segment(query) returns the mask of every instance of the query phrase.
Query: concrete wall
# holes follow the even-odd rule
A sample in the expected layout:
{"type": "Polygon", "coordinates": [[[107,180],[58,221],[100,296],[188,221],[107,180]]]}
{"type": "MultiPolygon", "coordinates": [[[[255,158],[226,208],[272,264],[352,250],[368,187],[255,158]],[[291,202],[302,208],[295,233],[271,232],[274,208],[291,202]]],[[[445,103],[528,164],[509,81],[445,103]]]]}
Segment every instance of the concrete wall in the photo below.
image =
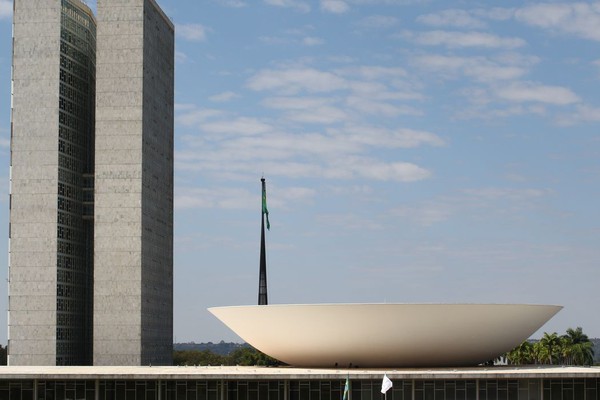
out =
{"type": "Polygon", "coordinates": [[[154,2],[147,0],[98,0],[95,194],[94,285],[94,365],[116,365],[167,364],[171,359],[172,333],[172,206],[173,184],[173,28],[157,10],[154,2]]]}
{"type": "Polygon", "coordinates": [[[143,134],[142,219],[143,228],[142,237],[142,365],[171,365],[172,359],[173,327],[172,323],[173,307],[173,162],[174,144],[173,140],[174,80],[174,33],[172,24],[152,0],[145,0],[144,41],[144,59],[143,134]]]}
{"type": "Polygon", "coordinates": [[[14,21],[12,122],[11,145],[11,189],[9,259],[9,365],[54,365],[56,356],[56,304],[57,198],[58,156],[57,152],[58,130],[59,59],[61,3],[54,0],[15,0],[14,21]]]}

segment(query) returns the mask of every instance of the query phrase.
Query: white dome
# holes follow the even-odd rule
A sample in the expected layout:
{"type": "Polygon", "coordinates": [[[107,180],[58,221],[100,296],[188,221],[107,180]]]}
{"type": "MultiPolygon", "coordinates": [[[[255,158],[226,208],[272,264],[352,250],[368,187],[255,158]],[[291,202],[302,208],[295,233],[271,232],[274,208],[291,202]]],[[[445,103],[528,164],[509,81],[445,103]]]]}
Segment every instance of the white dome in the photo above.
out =
{"type": "Polygon", "coordinates": [[[213,307],[208,310],[249,344],[266,354],[293,366],[318,367],[430,367],[474,365],[494,359],[515,347],[528,338],[560,310],[562,306],[510,304],[316,304],[312,305],[276,305],[213,307]]]}

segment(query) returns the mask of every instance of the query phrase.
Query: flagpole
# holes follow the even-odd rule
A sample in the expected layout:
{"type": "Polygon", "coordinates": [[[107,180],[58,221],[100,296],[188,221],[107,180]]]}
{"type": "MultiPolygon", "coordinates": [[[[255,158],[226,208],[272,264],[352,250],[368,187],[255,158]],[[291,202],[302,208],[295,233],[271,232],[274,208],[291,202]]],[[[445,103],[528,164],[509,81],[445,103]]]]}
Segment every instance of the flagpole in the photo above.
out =
{"type": "Polygon", "coordinates": [[[259,282],[258,305],[268,305],[267,284],[266,259],[265,230],[265,211],[268,213],[266,210],[266,188],[265,177],[261,178],[262,188],[262,196],[261,219],[261,233],[260,256],[259,278],[259,282]]]}

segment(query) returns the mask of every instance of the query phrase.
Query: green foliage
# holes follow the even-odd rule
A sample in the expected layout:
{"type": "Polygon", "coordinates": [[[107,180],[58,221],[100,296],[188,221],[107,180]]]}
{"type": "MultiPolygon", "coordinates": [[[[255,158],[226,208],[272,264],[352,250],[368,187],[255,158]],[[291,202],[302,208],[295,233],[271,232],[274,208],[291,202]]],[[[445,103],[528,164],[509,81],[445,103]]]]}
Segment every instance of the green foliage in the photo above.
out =
{"type": "Polygon", "coordinates": [[[545,332],[542,338],[537,342],[533,343],[526,341],[521,344],[506,354],[506,358],[510,364],[518,365],[531,364],[592,365],[594,362],[594,346],[586,334],[584,334],[581,327],[577,327],[576,329],[568,328],[565,335],[559,336],[556,332],[552,333],[545,332]]]}
{"type": "Polygon", "coordinates": [[[174,365],[201,366],[210,366],[223,365],[232,366],[236,365],[245,366],[275,366],[282,365],[282,363],[249,346],[245,346],[236,349],[227,355],[216,354],[209,350],[180,350],[174,351],[173,358],[174,365]]]}

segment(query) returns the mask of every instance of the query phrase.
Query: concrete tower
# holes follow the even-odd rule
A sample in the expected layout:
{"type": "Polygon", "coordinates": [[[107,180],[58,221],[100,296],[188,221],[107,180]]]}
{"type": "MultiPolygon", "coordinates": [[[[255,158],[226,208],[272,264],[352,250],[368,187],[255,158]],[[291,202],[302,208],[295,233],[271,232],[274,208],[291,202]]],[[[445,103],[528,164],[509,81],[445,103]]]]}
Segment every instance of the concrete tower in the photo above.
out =
{"type": "Polygon", "coordinates": [[[14,6],[13,86],[12,103],[9,251],[9,364],[14,365],[49,365],[90,364],[92,360],[91,342],[92,332],[92,283],[93,263],[92,250],[93,228],[92,200],[93,171],[96,23],[91,11],[78,0],[42,0],[34,2],[16,0],[14,6]]]}
{"type": "Polygon", "coordinates": [[[9,365],[111,365],[170,364],[172,348],[173,139],[173,80],[174,44],[173,25],[153,0],[98,0],[98,18],[79,0],[14,0],[13,91],[12,102],[9,276],[9,365]]]}
{"type": "Polygon", "coordinates": [[[172,359],[173,229],[173,140],[174,26],[153,0],[98,0],[97,85],[96,126],[94,277],[94,365],[127,365],[170,364],[172,359]]]}

